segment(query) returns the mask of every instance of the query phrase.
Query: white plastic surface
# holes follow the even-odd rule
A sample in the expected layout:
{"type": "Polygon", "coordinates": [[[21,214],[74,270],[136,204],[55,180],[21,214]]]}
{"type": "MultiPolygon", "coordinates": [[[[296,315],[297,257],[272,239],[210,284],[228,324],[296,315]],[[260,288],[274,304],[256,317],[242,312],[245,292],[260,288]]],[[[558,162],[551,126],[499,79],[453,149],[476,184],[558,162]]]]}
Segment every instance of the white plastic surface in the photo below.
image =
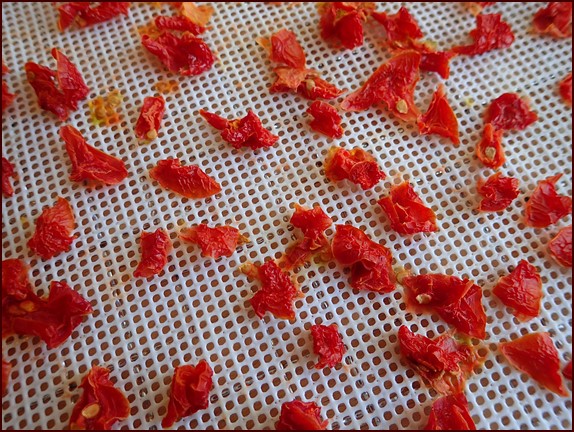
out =
{"type": "MultiPolygon", "coordinates": [[[[564,172],[559,191],[572,194],[572,111],[559,98],[557,84],[572,68],[572,41],[540,37],[529,33],[532,16],[544,3],[497,3],[488,10],[501,13],[514,29],[517,41],[510,49],[453,60],[446,91],[460,122],[461,144],[458,148],[435,136],[419,136],[414,125],[395,120],[380,109],[344,114],[345,136],[335,142],[310,131],[305,111],[310,102],[293,94],[268,94],[274,75],[266,53],[254,40],[285,27],[294,31],[307,54],[309,67],[320,70],[326,79],[349,91],[361,84],[390,54],[381,46],[381,28],[368,24],[365,45],[352,51],[339,51],[320,39],[315,4],[218,3],[205,39],[221,59],[211,71],[195,78],[172,75],[142,47],[137,30],[162,10],[151,4],[134,4],[128,16],[90,28],[57,32],[57,13],[49,3],[2,3],[2,56],[12,71],[4,77],[18,98],[2,117],[2,154],[16,164],[15,196],[2,199],[2,258],[23,258],[31,267],[30,277],[39,293],[45,294],[51,280],[65,280],[92,303],[94,311],[61,347],[49,351],[39,339],[12,336],[3,341],[3,357],[13,364],[9,393],[2,400],[3,428],[58,429],[67,426],[81,380],[92,365],[104,365],[131,402],[131,416],[115,428],[157,429],[166,410],[174,366],[206,359],[215,371],[210,407],[176,424],[180,428],[273,429],[282,403],[297,398],[318,403],[331,429],[423,428],[435,395],[399,357],[396,333],[401,323],[433,338],[449,328],[436,316],[406,313],[400,285],[390,296],[351,290],[345,270],[335,263],[311,263],[293,275],[306,296],[296,302],[297,320],[257,319],[247,301],[259,287],[239,272],[240,263],[278,257],[297,234],[289,224],[294,204],[319,205],[338,223],[352,223],[391,248],[396,263],[414,272],[444,272],[472,279],[484,288],[488,338],[480,345],[488,360],[466,384],[472,418],[480,429],[572,428],[572,397],[560,398],[507,364],[496,344],[532,331],[550,331],[564,366],[572,354],[572,271],[558,265],[548,254],[548,241],[572,219],[566,218],[544,230],[523,226],[524,202],[540,179],[564,172]],[[56,46],[78,66],[91,90],[90,99],[116,88],[123,94],[122,124],[99,128],[90,123],[87,99],[69,120],[94,146],[124,159],[130,176],[119,186],[91,188],[69,181],[70,163],[57,132],[61,125],[52,114],[40,110],[22,67],[28,60],[53,67],[50,49],[56,46]],[[507,211],[497,214],[478,214],[477,179],[491,175],[474,157],[474,148],[482,133],[484,108],[499,94],[516,91],[528,97],[540,120],[523,132],[504,134],[507,161],[501,172],[519,178],[521,194],[507,211]],[[411,181],[422,198],[437,214],[440,232],[403,238],[392,231],[376,200],[401,180],[411,181]],[[490,291],[499,277],[507,273],[524,257],[540,269],[545,293],[540,317],[520,324],[490,291]],[[59,196],[69,199],[75,211],[78,237],[71,251],[45,262],[26,247],[40,211],[59,196]],[[388,178],[366,193],[347,182],[336,184],[325,179],[322,164],[329,148],[336,143],[348,148],[360,146],[376,156],[388,178]],[[222,184],[223,193],[211,199],[189,200],[164,190],[149,178],[148,169],[169,156],[199,165],[222,184]],[[252,108],[281,140],[271,149],[255,151],[233,149],[197,114],[200,107],[236,119],[252,108]],[[181,244],[176,235],[181,228],[197,223],[234,225],[253,240],[227,259],[202,258],[197,247],[181,244]],[[164,273],[149,282],[131,277],[140,257],[139,235],[158,227],[167,228],[175,245],[164,273]],[[180,89],[166,96],[166,113],[158,140],[139,146],[132,131],[144,97],[155,94],[154,84],[175,79],[180,89]],[[315,371],[310,330],[313,323],[338,323],[348,350],[343,366],[315,371]]],[[[444,48],[466,41],[475,19],[462,4],[408,4],[426,36],[444,48]]],[[[416,89],[416,103],[424,112],[440,77],[425,73],[416,89]]],[[[394,13],[401,5],[387,2],[377,7],[394,13]]],[[[165,4],[164,14],[176,13],[165,4]]]]}

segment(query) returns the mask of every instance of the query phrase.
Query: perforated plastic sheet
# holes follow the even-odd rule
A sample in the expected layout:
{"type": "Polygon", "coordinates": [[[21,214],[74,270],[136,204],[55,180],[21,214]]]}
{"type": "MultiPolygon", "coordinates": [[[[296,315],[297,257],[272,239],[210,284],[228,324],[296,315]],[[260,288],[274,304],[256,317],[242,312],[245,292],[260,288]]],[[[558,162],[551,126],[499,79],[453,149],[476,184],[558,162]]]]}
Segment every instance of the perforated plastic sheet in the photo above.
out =
{"type": "MultiPolygon", "coordinates": [[[[502,13],[518,37],[512,48],[477,57],[453,59],[451,77],[444,83],[461,128],[461,146],[455,147],[435,136],[419,136],[414,125],[403,123],[376,109],[344,115],[345,137],[335,142],[311,132],[304,112],[309,102],[295,95],[270,95],[267,89],[274,77],[266,52],[254,40],[285,27],[294,31],[307,54],[308,64],[343,89],[356,89],[389,55],[381,45],[380,29],[367,25],[365,45],[353,51],[338,51],[320,39],[316,4],[218,4],[206,39],[220,59],[211,71],[196,78],[172,75],[140,45],[138,29],[162,11],[150,4],[135,4],[127,17],[86,29],[58,33],[56,12],[49,3],[2,3],[2,56],[12,71],[4,78],[19,97],[2,118],[2,154],[14,162],[19,176],[12,199],[2,198],[2,258],[23,258],[31,267],[30,277],[39,293],[46,293],[50,280],[65,280],[91,302],[95,311],[60,348],[50,350],[38,339],[12,336],[3,341],[4,358],[14,365],[8,394],[2,398],[3,428],[58,429],[67,426],[82,378],[92,365],[104,365],[131,402],[131,416],[118,427],[157,429],[166,410],[173,368],[206,359],[215,371],[209,408],[177,423],[180,428],[273,428],[283,402],[299,398],[319,404],[332,429],[419,428],[425,425],[434,395],[399,357],[396,333],[402,323],[431,338],[449,329],[437,316],[407,314],[400,287],[389,296],[351,290],[346,271],[335,263],[310,263],[293,275],[306,297],[296,302],[297,320],[257,319],[247,301],[258,288],[237,270],[241,263],[279,257],[296,234],[289,223],[294,204],[319,205],[338,223],[352,223],[391,248],[396,263],[415,273],[442,272],[472,279],[484,288],[488,338],[479,346],[487,361],[468,382],[466,394],[478,428],[572,428],[572,402],[549,392],[508,364],[496,344],[531,331],[550,331],[564,365],[572,353],[572,272],[554,263],[547,250],[548,242],[571,218],[546,229],[528,229],[523,222],[524,202],[540,179],[562,172],[559,191],[572,195],[572,113],[558,97],[557,84],[571,69],[572,41],[536,37],[529,32],[532,15],[543,3],[494,4],[489,11],[502,13]],[[87,102],[68,120],[95,146],[124,160],[131,175],[119,186],[89,188],[69,180],[70,164],[58,135],[59,124],[52,115],[40,110],[22,69],[26,60],[53,66],[49,51],[55,45],[79,67],[94,97],[117,88],[124,96],[121,125],[97,128],[90,123],[87,102]],[[483,108],[495,97],[510,90],[528,96],[540,120],[523,132],[505,134],[504,143],[508,159],[501,172],[519,178],[521,194],[507,211],[497,214],[478,214],[477,179],[492,174],[474,158],[474,145],[481,137],[483,108]],[[412,182],[420,196],[438,214],[439,233],[402,237],[393,232],[375,201],[403,179],[412,182]],[[524,257],[540,268],[545,294],[540,317],[520,324],[490,292],[499,276],[507,273],[524,257]],[[67,197],[75,210],[78,237],[69,253],[41,262],[26,246],[42,208],[53,204],[57,196],[67,197]],[[162,189],[148,177],[148,169],[169,156],[199,165],[222,184],[222,194],[208,200],[187,200],[162,189]],[[322,164],[329,148],[335,144],[366,149],[374,155],[389,177],[366,193],[349,183],[332,183],[325,178],[322,164]],[[256,151],[233,150],[198,114],[200,107],[236,119],[252,108],[281,140],[274,148],[256,151]],[[198,223],[235,225],[252,239],[229,258],[214,260],[201,257],[197,247],[182,244],[176,237],[180,228],[198,223]],[[163,274],[149,281],[131,277],[140,256],[138,245],[141,231],[167,228],[175,245],[163,274]],[[179,90],[166,95],[167,107],[159,139],[148,145],[138,145],[132,130],[144,97],[155,94],[155,83],[176,80],[179,90]],[[337,323],[348,348],[343,365],[316,371],[309,326],[316,323],[337,323]]],[[[446,48],[465,40],[475,18],[460,4],[407,4],[428,39],[446,48]]],[[[440,78],[426,73],[417,87],[417,103],[424,112],[440,78]]],[[[377,7],[394,13],[401,4],[388,2],[377,7]]]]}

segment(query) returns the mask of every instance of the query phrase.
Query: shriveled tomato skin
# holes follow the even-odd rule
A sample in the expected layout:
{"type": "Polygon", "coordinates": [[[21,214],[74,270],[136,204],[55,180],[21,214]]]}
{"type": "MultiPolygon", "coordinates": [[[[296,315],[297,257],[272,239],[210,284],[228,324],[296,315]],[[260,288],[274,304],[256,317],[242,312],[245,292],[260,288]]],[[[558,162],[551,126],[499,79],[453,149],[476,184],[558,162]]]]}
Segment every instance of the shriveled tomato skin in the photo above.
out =
{"type": "Polygon", "coordinates": [[[132,2],[102,2],[94,7],[88,2],[68,2],[58,7],[59,16],[58,27],[60,31],[64,31],[75,23],[80,28],[82,28],[110,20],[121,14],[127,15],[132,2]]]}
{"type": "Polygon", "coordinates": [[[500,96],[491,102],[485,114],[485,123],[491,123],[496,130],[514,130],[516,131],[523,130],[536,121],[538,117],[536,113],[530,110],[529,104],[525,99],[521,99],[519,95],[515,93],[505,93],[500,96]]]}
{"type": "Polygon", "coordinates": [[[2,358],[2,397],[6,394],[9,383],[10,376],[12,367],[10,363],[6,361],[2,358]]]}
{"type": "Polygon", "coordinates": [[[322,369],[325,367],[333,368],[342,361],[346,349],[338,330],[337,324],[332,324],[328,326],[322,325],[313,325],[311,328],[311,332],[313,340],[313,352],[319,356],[319,360],[315,365],[315,369],[322,369]]]}
{"type": "Polygon", "coordinates": [[[206,257],[211,257],[215,259],[219,258],[223,256],[228,257],[234,253],[239,243],[244,242],[246,238],[240,234],[239,230],[230,226],[224,226],[210,227],[205,224],[199,224],[193,227],[183,229],[179,234],[179,238],[187,242],[200,245],[202,255],[206,257]]]}
{"type": "Polygon", "coordinates": [[[195,23],[191,20],[184,16],[156,16],[154,19],[155,26],[160,30],[167,31],[173,31],[188,32],[195,36],[204,33],[206,30],[206,28],[195,23]]]}
{"type": "Polygon", "coordinates": [[[502,137],[503,131],[499,131],[491,124],[487,123],[485,126],[482,139],[476,146],[476,154],[479,160],[487,167],[494,169],[500,168],[506,160],[503,147],[502,146],[502,137]]]}
{"type": "Polygon", "coordinates": [[[367,18],[375,7],[374,3],[370,2],[328,2],[319,5],[321,36],[324,40],[334,40],[347,49],[352,49],[362,45],[364,36],[363,25],[367,18]]]}
{"type": "Polygon", "coordinates": [[[212,178],[207,175],[197,165],[182,166],[178,159],[169,158],[169,159],[159,161],[156,166],[149,171],[150,177],[159,182],[161,186],[188,198],[195,199],[205,198],[217,194],[221,192],[221,186],[212,178]]]}
{"type": "Polygon", "coordinates": [[[153,232],[142,232],[140,239],[140,248],[142,251],[142,256],[138,265],[134,273],[135,277],[149,278],[161,273],[168,260],[167,256],[172,249],[172,245],[168,233],[163,229],[158,229],[153,232]]]}
{"type": "Polygon", "coordinates": [[[460,143],[457,117],[454,113],[446,97],[444,85],[440,84],[434,94],[428,109],[426,113],[420,116],[417,121],[419,133],[423,135],[430,134],[437,134],[451,140],[454,145],[458,145],[460,143]]]}
{"type": "Polygon", "coordinates": [[[323,99],[329,100],[337,97],[344,92],[335,86],[320,78],[318,72],[308,69],[295,69],[287,67],[279,67],[274,69],[277,75],[277,79],[270,88],[270,93],[280,93],[296,91],[297,93],[310,100],[323,99]]]}
{"type": "Polygon", "coordinates": [[[328,420],[323,421],[321,417],[321,408],[313,402],[304,402],[297,400],[289,402],[284,402],[282,406],[279,420],[275,426],[275,430],[325,430],[328,425],[328,420]]]}
{"type": "Polygon", "coordinates": [[[501,14],[480,14],[476,16],[477,27],[470,32],[470,36],[473,40],[472,44],[452,48],[453,52],[460,55],[467,55],[471,56],[483,54],[492,50],[508,48],[513,44],[515,37],[511,28],[502,18],[501,14]]]}
{"type": "Polygon", "coordinates": [[[486,328],[487,318],[484,307],[482,303],[482,289],[474,283],[464,296],[458,301],[446,306],[435,308],[439,315],[444,321],[456,328],[457,332],[462,333],[470,337],[481,339],[486,339],[486,328]]]}
{"type": "Polygon", "coordinates": [[[384,12],[373,12],[372,17],[384,27],[386,33],[386,37],[389,42],[401,42],[410,39],[419,39],[423,37],[423,34],[415,19],[411,15],[406,7],[401,7],[397,13],[393,14],[388,14],[384,12]]]}
{"type": "Polygon", "coordinates": [[[52,207],[48,207],[43,210],[36,222],[35,232],[28,242],[28,247],[43,259],[46,260],[65,252],[69,251],[73,242],[76,237],[72,233],[75,227],[75,218],[70,204],[64,198],[58,197],[56,204],[52,207]]]}
{"type": "Polygon", "coordinates": [[[4,157],[2,157],[2,195],[8,197],[13,196],[14,192],[12,184],[10,179],[16,177],[14,166],[4,157]]]}
{"type": "Polygon", "coordinates": [[[537,33],[551,36],[555,38],[567,38],[572,36],[572,15],[573,11],[572,6],[572,2],[549,2],[547,6],[542,8],[536,12],[533,18],[533,23],[534,31],[537,33]]]}
{"type": "Polygon", "coordinates": [[[477,188],[479,194],[483,196],[478,208],[479,211],[486,212],[499,212],[505,210],[516,198],[519,194],[518,183],[518,179],[509,177],[505,177],[500,173],[496,173],[483,182],[482,178],[478,181],[477,188]]]}
{"type": "Polygon", "coordinates": [[[525,221],[528,226],[538,228],[543,228],[552,225],[562,218],[572,213],[572,197],[559,195],[554,187],[563,174],[559,174],[540,181],[531,196],[525,205],[525,221]]]}
{"type": "Polygon", "coordinates": [[[310,124],[310,128],[332,138],[341,138],[344,132],[341,126],[342,119],[335,108],[327,103],[320,101],[314,101],[309,107],[306,112],[314,117],[310,124]]]}
{"type": "Polygon", "coordinates": [[[549,246],[550,252],[556,261],[562,265],[566,267],[572,267],[572,225],[564,228],[550,241],[549,246]]]}
{"type": "Polygon", "coordinates": [[[130,411],[130,406],[128,400],[121,390],[117,389],[109,377],[110,371],[106,368],[95,365],[83,379],[80,386],[83,390],[81,397],[75,404],[70,419],[69,426],[70,430],[111,430],[112,426],[118,421],[128,418],[130,411]]]}
{"type": "Polygon", "coordinates": [[[545,388],[561,396],[567,396],[568,394],[563,384],[560,374],[560,364],[559,355],[548,333],[539,333],[530,333],[509,342],[501,343],[499,347],[501,351],[507,359],[512,365],[532,378],[545,388]]]}
{"type": "Polygon", "coordinates": [[[572,106],[572,73],[570,73],[560,82],[559,87],[559,92],[561,96],[564,101],[568,106],[572,106]]]}
{"type": "Polygon", "coordinates": [[[13,102],[16,96],[15,94],[10,93],[10,91],[7,83],[3,80],[2,83],[2,112],[4,112],[13,102]]]}
{"type": "Polygon", "coordinates": [[[375,186],[380,181],[387,177],[380,169],[375,159],[368,153],[362,149],[358,148],[348,150],[338,147],[334,147],[330,149],[325,162],[325,175],[332,181],[336,182],[347,179],[353,183],[359,185],[363,190],[367,190],[375,186]]]}
{"type": "Polygon", "coordinates": [[[562,372],[564,376],[565,377],[570,380],[572,380],[572,360],[570,360],[564,368],[562,372]]]}
{"type": "Polygon", "coordinates": [[[161,123],[165,110],[165,100],[161,95],[156,97],[146,97],[144,100],[140,115],[136,123],[135,130],[136,137],[140,140],[149,141],[157,138],[161,123]]]}
{"type": "Polygon", "coordinates": [[[196,366],[190,365],[185,365],[176,367],[172,381],[170,393],[170,398],[166,415],[162,420],[162,428],[170,428],[174,423],[199,411],[207,408],[209,404],[209,393],[213,387],[213,372],[210,366],[205,360],[201,360],[196,366]]]}
{"type": "Polygon", "coordinates": [[[306,56],[301,46],[298,42],[295,35],[291,30],[283,29],[272,35],[271,40],[271,53],[270,57],[271,61],[283,64],[291,68],[300,69],[305,68],[306,62],[306,56]]]}
{"type": "Polygon", "coordinates": [[[476,426],[472,418],[468,409],[468,402],[463,392],[460,393],[441,397],[433,402],[427,425],[425,426],[424,430],[476,430],[476,426]]]}

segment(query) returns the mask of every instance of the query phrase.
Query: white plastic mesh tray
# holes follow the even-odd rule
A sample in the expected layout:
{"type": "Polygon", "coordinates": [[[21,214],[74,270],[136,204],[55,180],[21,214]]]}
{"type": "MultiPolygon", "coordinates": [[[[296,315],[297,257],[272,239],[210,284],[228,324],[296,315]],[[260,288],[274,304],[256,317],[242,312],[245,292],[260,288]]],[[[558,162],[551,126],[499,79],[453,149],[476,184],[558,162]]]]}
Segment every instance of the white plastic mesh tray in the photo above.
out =
{"type": "MultiPolygon", "coordinates": [[[[92,302],[95,311],[59,349],[48,350],[38,339],[11,337],[3,341],[3,354],[14,365],[9,392],[2,400],[3,428],[58,429],[67,426],[81,379],[93,364],[105,365],[131,403],[131,416],[118,427],[157,429],[166,410],[173,367],[206,359],[215,371],[210,407],[178,423],[179,428],[274,428],[282,402],[297,398],[318,402],[332,429],[419,428],[425,425],[433,396],[399,357],[396,333],[401,323],[409,324],[420,333],[435,336],[448,328],[437,316],[407,314],[400,287],[389,295],[352,291],[345,271],[335,263],[307,265],[294,275],[306,297],[296,302],[297,320],[292,323],[267,316],[259,321],[247,301],[258,288],[239,272],[240,263],[280,256],[295,236],[289,222],[295,203],[308,206],[318,204],[338,223],[352,223],[392,249],[396,264],[418,272],[445,272],[472,279],[484,288],[484,303],[489,318],[483,352],[490,351],[483,367],[468,381],[467,394],[473,418],[481,429],[572,428],[572,401],[550,393],[509,365],[496,348],[498,342],[532,331],[549,330],[564,362],[570,358],[572,341],[572,272],[551,260],[546,244],[571,218],[543,230],[523,226],[524,203],[539,180],[562,171],[559,191],[572,195],[572,112],[559,98],[556,85],[572,68],[572,41],[533,36],[529,30],[532,16],[542,3],[499,3],[488,10],[502,13],[518,36],[512,48],[476,57],[454,59],[446,90],[460,124],[462,143],[456,148],[435,136],[419,136],[413,125],[398,121],[379,110],[344,114],[345,136],[336,142],[346,147],[360,146],[374,154],[389,177],[367,193],[347,183],[335,184],[325,179],[322,163],[333,142],[309,130],[305,100],[295,95],[270,95],[267,89],[274,77],[267,54],[254,40],[285,27],[294,31],[308,56],[308,64],[343,89],[355,89],[387,58],[378,27],[367,25],[365,46],[352,51],[336,51],[319,38],[317,6],[309,3],[274,6],[257,3],[219,3],[205,38],[221,59],[210,72],[194,78],[173,76],[141,46],[138,29],[161,11],[148,4],[135,4],[127,17],[86,29],[58,33],[56,12],[49,3],[2,3],[2,56],[12,71],[5,79],[19,97],[2,118],[2,154],[16,163],[15,196],[2,201],[2,258],[24,258],[32,268],[30,277],[41,295],[53,280],[65,280],[92,302]],[[58,134],[59,124],[52,115],[40,110],[22,69],[26,60],[53,66],[50,50],[55,45],[78,66],[92,92],[90,98],[117,88],[124,96],[121,125],[97,128],[90,123],[87,102],[68,120],[96,146],[123,159],[131,175],[119,186],[90,188],[69,181],[70,164],[58,134]],[[477,213],[476,179],[492,174],[474,158],[474,146],[482,134],[484,106],[500,94],[514,91],[529,97],[540,120],[523,132],[505,134],[504,143],[508,159],[502,171],[520,179],[521,195],[506,212],[498,214],[477,213]],[[392,185],[408,179],[437,214],[440,232],[406,238],[394,234],[376,202],[392,185]],[[495,281],[525,257],[540,269],[545,291],[541,316],[523,325],[490,293],[495,281]],[[70,252],[48,261],[41,261],[25,246],[43,206],[52,205],[58,195],[68,198],[74,207],[79,237],[70,252]],[[176,196],[149,180],[148,169],[167,156],[198,164],[221,183],[223,190],[218,198],[193,201],[176,196]],[[197,114],[200,107],[236,119],[252,108],[282,140],[271,149],[255,151],[234,150],[197,114]],[[252,239],[230,258],[204,259],[196,247],[184,245],[176,238],[179,228],[197,223],[233,224],[252,239]],[[167,228],[175,245],[163,275],[148,282],[131,277],[139,257],[139,233],[159,227],[167,228]],[[139,146],[132,131],[144,97],[155,94],[154,85],[161,80],[177,80],[180,90],[169,95],[159,140],[139,146]],[[321,322],[338,324],[348,349],[343,366],[316,371],[309,326],[321,322]]],[[[475,18],[460,4],[408,4],[428,39],[446,48],[465,40],[475,18]]],[[[424,111],[440,78],[426,73],[417,87],[417,105],[424,111]]],[[[378,10],[397,11],[399,3],[379,4],[378,10]]]]}

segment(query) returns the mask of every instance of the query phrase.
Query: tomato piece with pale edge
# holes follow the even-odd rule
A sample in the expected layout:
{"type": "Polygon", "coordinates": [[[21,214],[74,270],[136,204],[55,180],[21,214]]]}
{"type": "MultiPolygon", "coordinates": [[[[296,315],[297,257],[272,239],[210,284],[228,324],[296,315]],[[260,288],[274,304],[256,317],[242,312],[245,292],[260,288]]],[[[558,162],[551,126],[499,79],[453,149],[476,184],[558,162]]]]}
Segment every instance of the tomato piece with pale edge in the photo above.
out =
{"type": "Polygon", "coordinates": [[[486,124],[483,133],[483,137],[476,147],[476,154],[479,160],[487,167],[494,169],[500,168],[506,160],[503,147],[502,146],[502,137],[503,131],[496,130],[492,124],[486,124]]]}
{"type": "Polygon", "coordinates": [[[197,165],[182,166],[178,159],[169,158],[169,159],[159,161],[149,172],[151,178],[159,182],[162,187],[188,198],[195,199],[206,198],[212,196],[221,192],[221,186],[211,177],[204,172],[197,165]]]}
{"type": "Polygon", "coordinates": [[[240,234],[239,230],[230,226],[224,226],[210,227],[205,224],[199,224],[193,227],[185,228],[180,232],[179,237],[183,241],[199,245],[202,255],[206,257],[210,257],[216,259],[223,256],[230,257],[235,251],[238,245],[247,241],[247,238],[240,234]]]}
{"type": "Polygon", "coordinates": [[[562,372],[564,376],[565,377],[570,380],[572,380],[572,360],[570,360],[564,368],[562,372]]]}
{"type": "Polygon", "coordinates": [[[2,157],[2,195],[8,197],[13,196],[14,192],[13,187],[11,183],[11,178],[17,178],[13,165],[4,157],[2,157]]]}
{"type": "Polygon", "coordinates": [[[165,100],[161,95],[156,97],[146,97],[144,100],[140,115],[136,123],[135,130],[136,137],[140,140],[145,141],[151,141],[158,137],[158,134],[165,109],[165,100]]]}
{"type": "Polygon", "coordinates": [[[458,145],[460,141],[459,136],[458,123],[457,118],[452,109],[445,94],[445,87],[441,83],[434,94],[428,109],[426,113],[420,116],[417,121],[419,133],[423,135],[430,134],[436,134],[442,136],[451,140],[454,145],[458,145]]]}
{"type": "Polygon", "coordinates": [[[536,12],[533,18],[533,23],[534,31],[539,34],[548,35],[557,38],[568,38],[572,36],[572,15],[573,13],[572,2],[549,2],[546,7],[542,8],[536,12]]]}
{"type": "Polygon", "coordinates": [[[10,362],[5,361],[2,357],[2,395],[6,394],[9,383],[10,376],[12,367],[10,362]]]}
{"type": "Polygon", "coordinates": [[[561,96],[564,101],[568,106],[572,106],[572,73],[570,73],[560,82],[559,87],[559,92],[561,96]]]}
{"type": "Polygon", "coordinates": [[[154,276],[160,274],[167,263],[167,256],[172,249],[172,245],[168,233],[163,229],[158,229],[153,232],[142,232],[140,239],[140,247],[142,254],[140,261],[134,273],[135,277],[149,278],[154,276]]]}
{"type": "Polygon", "coordinates": [[[463,392],[460,393],[441,397],[433,402],[427,424],[424,429],[427,430],[476,430],[476,426],[470,414],[468,407],[468,402],[463,392]]]}
{"type": "Polygon", "coordinates": [[[507,359],[512,365],[532,378],[545,388],[561,396],[568,396],[560,375],[560,365],[559,354],[547,332],[530,333],[512,341],[503,343],[499,345],[501,351],[507,359]]]}
{"type": "Polygon", "coordinates": [[[363,26],[368,17],[375,8],[375,4],[371,2],[326,2],[319,5],[321,37],[325,40],[334,40],[347,49],[352,49],[363,45],[364,33],[363,26]]]}
{"type": "Polygon", "coordinates": [[[476,16],[476,28],[470,32],[470,36],[473,40],[472,44],[454,47],[452,50],[455,54],[473,56],[483,54],[492,50],[508,48],[513,44],[515,37],[509,24],[502,20],[501,14],[480,14],[476,16]]]}
{"type": "Polygon", "coordinates": [[[521,260],[514,270],[509,274],[500,278],[497,284],[492,291],[505,305],[513,309],[512,313],[521,321],[526,321],[538,316],[540,312],[541,302],[543,295],[541,278],[536,268],[525,260],[521,260]]]}
{"type": "Polygon", "coordinates": [[[555,186],[563,174],[559,174],[540,181],[531,196],[525,205],[525,217],[527,225],[536,228],[543,228],[552,225],[562,218],[572,213],[572,197],[559,195],[555,186]]]}
{"type": "Polygon", "coordinates": [[[405,7],[401,7],[397,13],[393,14],[388,14],[385,12],[373,12],[372,14],[373,18],[381,24],[385,30],[387,40],[390,42],[399,42],[411,39],[415,40],[423,37],[423,34],[416,21],[405,7]]]}
{"type": "Polygon", "coordinates": [[[480,178],[477,185],[477,192],[483,197],[479,205],[478,210],[484,212],[497,212],[505,210],[517,197],[519,194],[518,183],[519,185],[518,179],[510,177],[505,177],[500,173],[496,173],[485,181],[480,178]]]}
{"type": "Polygon", "coordinates": [[[310,128],[327,136],[333,138],[341,138],[344,132],[341,126],[342,119],[335,108],[329,104],[321,101],[314,101],[309,107],[306,112],[313,117],[312,121],[310,123],[310,128]]]}
{"type": "Polygon", "coordinates": [[[213,387],[213,372],[210,366],[205,360],[201,360],[196,366],[192,365],[185,365],[176,367],[171,385],[170,396],[167,412],[161,423],[163,428],[168,428],[178,421],[208,407],[209,403],[209,393],[213,387]]]}
{"type": "Polygon", "coordinates": [[[188,32],[195,36],[204,33],[206,30],[206,28],[196,24],[191,20],[184,16],[156,16],[154,19],[155,26],[160,30],[165,31],[171,31],[188,32]]]}
{"type": "Polygon", "coordinates": [[[550,241],[549,246],[550,252],[551,254],[557,262],[566,267],[572,267],[572,225],[571,225],[560,230],[558,234],[550,241]]]}
{"type": "Polygon", "coordinates": [[[95,365],[83,379],[80,385],[84,392],[74,406],[70,419],[69,426],[70,430],[110,430],[115,423],[122,420],[127,419],[130,413],[130,406],[128,400],[122,391],[115,387],[109,376],[109,369],[95,365]]]}
{"type": "Polygon", "coordinates": [[[325,176],[332,181],[336,182],[344,180],[348,180],[355,184],[359,185],[363,190],[367,190],[373,187],[387,176],[380,170],[379,166],[374,157],[367,152],[360,148],[351,149],[350,151],[339,147],[332,147],[329,151],[325,163],[325,176]]]}
{"type": "Polygon", "coordinates": [[[46,260],[65,252],[69,251],[73,242],[76,237],[72,233],[75,227],[75,218],[70,204],[63,198],[59,197],[55,205],[44,209],[36,222],[35,232],[28,242],[28,247],[43,259],[46,260]]]}
{"type": "Polygon", "coordinates": [[[336,324],[332,324],[328,326],[322,325],[313,325],[311,328],[311,332],[313,340],[313,349],[315,354],[319,356],[319,360],[315,365],[315,369],[322,369],[326,367],[333,368],[342,361],[346,349],[336,324]]]}
{"type": "Polygon", "coordinates": [[[519,131],[524,129],[536,121],[538,117],[536,113],[530,110],[529,104],[525,99],[521,99],[519,95],[515,93],[505,93],[500,96],[491,102],[485,114],[484,123],[490,123],[497,130],[502,130],[506,131],[510,130],[519,131]]]}
{"type": "Polygon", "coordinates": [[[302,402],[298,400],[295,400],[290,402],[285,402],[282,404],[279,421],[276,423],[275,430],[325,430],[328,425],[328,420],[323,421],[321,417],[321,408],[313,402],[302,402]]]}
{"type": "Polygon", "coordinates": [[[2,84],[2,112],[4,112],[13,102],[16,96],[15,94],[10,93],[10,92],[9,88],[7,84],[3,79],[2,84]]]}
{"type": "Polygon", "coordinates": [[[59,30],[62,32],[74,24],[79,28],[83,28],[110,20],[120,15],[127,15],[132,2],[101,2],[96,3],[92,2],[67,2],[58,7],[59,16],[58,25],[59,30]]]}
{"type": "Polygon", "coordinates": [[[301,46],[298,42],[295,35],[291,30],[283,29],[272,35],[271,40],[271,53],[270,57],[271,61],[285,65],[291,68],[300,69],[305,68],[306,62],[306,56],[301,46]]]}

